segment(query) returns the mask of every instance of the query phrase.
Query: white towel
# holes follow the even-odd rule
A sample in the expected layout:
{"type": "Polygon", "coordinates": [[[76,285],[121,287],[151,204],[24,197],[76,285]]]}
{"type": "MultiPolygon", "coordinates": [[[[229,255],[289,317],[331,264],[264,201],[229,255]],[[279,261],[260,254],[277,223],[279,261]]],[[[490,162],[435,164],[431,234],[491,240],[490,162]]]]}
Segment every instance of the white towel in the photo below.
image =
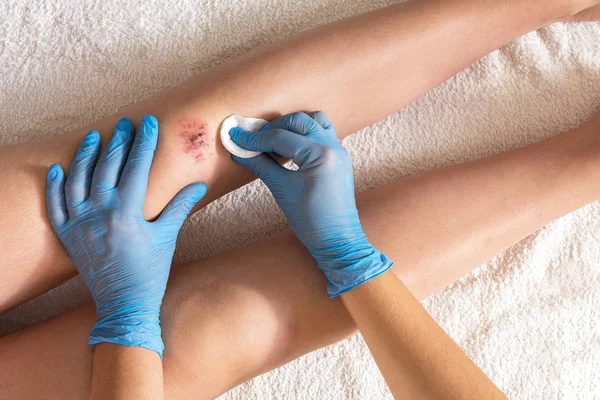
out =
{"type": "MultiPolygon", "coordinates": [[[[0,145],[72,130],[171,86],[215,64],[305,28],[386,5],[388,1],[356,0],[232,0],[228,1],[192,0],[130,2],[115,0],[93,0],[85,2],[49,0],[42,2],[0,2],[0,145]]],[[[600,209],[595,203],[548,226],[424,303],[428,310],[479,366],[513,399],[600,399],[600,278],[600,209]]],[[[358,190],[376,186],[413,173],[497,153],[553,136],[590,118],[600,107],[600,24],[558,24],[530,34],[496,52],[400,112],[344,141],[354,155],[358,190]]],[[[363,341],[358,337],[309,355],[234,389],[221,399],[377,399],[390,397],[363,341]]],[[[285,226],[282,218],[264,186],[256,182],[208,206],[185,226],[176,259],[182,261],[217,253],[272,234],[285,226]]],[[[56,290],[0,317],[0,333],[9,332],[79,304],[88,297],[85,289],[77,278],[56,290]]]]}

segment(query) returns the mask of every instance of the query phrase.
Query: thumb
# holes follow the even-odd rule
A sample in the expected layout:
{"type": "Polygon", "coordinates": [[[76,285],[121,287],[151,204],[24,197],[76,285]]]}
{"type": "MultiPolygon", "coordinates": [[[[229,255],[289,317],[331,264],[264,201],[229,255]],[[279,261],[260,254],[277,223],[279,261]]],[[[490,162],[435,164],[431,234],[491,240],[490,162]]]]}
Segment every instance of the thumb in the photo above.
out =
{"type": "Polygon", "coordinates": [[[257,136],[257,132],[247,131],[241,127],[237,126],[239,127],[234,127],[229,130],[229,136],[232,142],[243,149],[253,151],[263,151],[260,141],[257,136]]]}
{"type": "Polygon", "coordinates": [[[180,229],[183,223],[196,203],[203,198],[207,191],[207,185],[201,182],[197,182],[189,185],[180,190],[171,200],[164,209],[157,221],[160,224],[165,224],[180,229]]]}

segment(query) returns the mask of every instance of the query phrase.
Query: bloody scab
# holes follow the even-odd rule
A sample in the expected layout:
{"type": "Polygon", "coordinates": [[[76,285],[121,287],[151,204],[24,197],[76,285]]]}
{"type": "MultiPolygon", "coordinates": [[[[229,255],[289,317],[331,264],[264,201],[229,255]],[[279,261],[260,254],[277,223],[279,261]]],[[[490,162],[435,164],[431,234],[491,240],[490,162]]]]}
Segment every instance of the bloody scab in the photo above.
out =
{"type": "Polygon", "coordinates": [[[191,155],[196,162],[204,161],[209,145],[208,137],[208,126],[206,123],[196,120],[188,118],[182,118],[178,123],[178,136],[183,139],[183,149],[185,153],[191,155]]]}

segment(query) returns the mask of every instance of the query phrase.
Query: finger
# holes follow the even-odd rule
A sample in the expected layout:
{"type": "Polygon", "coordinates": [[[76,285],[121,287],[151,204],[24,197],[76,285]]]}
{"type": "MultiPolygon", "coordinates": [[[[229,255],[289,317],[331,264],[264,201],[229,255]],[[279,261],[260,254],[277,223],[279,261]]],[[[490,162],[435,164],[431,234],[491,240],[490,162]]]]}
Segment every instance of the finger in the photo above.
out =
{"type": "Polygon", "coordinates": [[[185,187],[177,193],[164,209],[156,223],[160,224],[160,229],[164,231],[169,231],[169,229],[174,229],[178,231],[196,203],[203,198],[207,191],[207,186],[201,182],[193,183],[185,187]]]}
{"type": "Polygon", "coordinates": [[[276,153],[281,156],[288,158],[293,158],[304,148],[311,142],[306,137],[287,130],[277,129],[255,132],[247,131],[239,127],[230,129],[230,137],[237,145],[245,149],[255,151],[276,153]]]}
{"type": "Polygon", "coordinates": [[[269,186],[270,186],[271,179],[280,179],[282,174],[288,171],[271,157],[269,154],[260,154],[259,155],[251,158],[241,158],[234,155],[232,157],[236,162],[250,169],[255,175],[269,186]]]}
{"type": "Polygon", "coordinates": [[[290,131],[300,135],[308,136],[319,133],[323,128],[312,118],[308,115],[302,112],[296,112],[279,117],[265,125],[260,131],[279,129],[290,131]]]}
{"type": "Polygon", "coordinates": [[[100,157],[92,179],[91,195],[93,198],[99,193],[103,193],[116,187],[118,183],[119,177],[124,165],[132,143],[134,135],[134,123],[128,118],[121,118],[115,127],[112,139],[103,151],[100,157]]]}
{"type": "Polygon", "coordinates": [[[332,139],[339,141],[336,133],[332,123],[329,118],[324,112],[320,111],[306,113],[317,122],[325,131],[325,135],[330,137],[332,139]]]}
{"type": "Polygon", "coordinates": [[[333,125],[329,118],[324,112],[320,111],[316,111],[312,112],[307,112],[307,115],[310,117],[322,127],[322,128],[327,130],[333,128],[333,125]]]}
{"type": "Polygon", "coordinates": [[[133,207],[139,208],[143,207],[144,200],[146,192],[149,174],[158,138],[158,123],[155,117],[151,116],[144,116],[130,151],[118,185],[119,191],[119,197],[127,204],[133,207]]]}
{"type": "Polygon", "coordinates": [[[70,165],[65,185],[65,195],[67,208],[71,217],[77,216],[77,207],[87,199],[89,195],[92,176],[99,154],[101,145],[100,134],[96,131],[90,131],[80,145],[75,157],[70,165]]]}
{"type": "Polygon", "coordinates": [[[46,206],[48,215],[51,225],[55,232],[68,221],[68,211],[66,205],[64,192],[65,180],[64,172],[59,164],[53,164],[49,169],[47,177],[46,192],[46,206]]]}

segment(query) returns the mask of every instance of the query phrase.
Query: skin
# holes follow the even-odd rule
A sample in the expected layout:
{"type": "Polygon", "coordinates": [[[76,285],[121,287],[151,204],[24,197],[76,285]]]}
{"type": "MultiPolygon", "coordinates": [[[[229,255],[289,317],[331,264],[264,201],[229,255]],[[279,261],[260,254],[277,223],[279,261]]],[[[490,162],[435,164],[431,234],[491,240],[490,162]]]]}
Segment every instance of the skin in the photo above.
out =
{"type": "Polygon", "coordinates": [[[339,136],[343,137],[402,108],[429,90],[493,50],[525,33],[583,10],[592,4],[593,0],[515,0],[424,0],[404,3],[313,29],[239,57],[203,73],[193,79],[82,129],[56,137],[42,139],[0,149],[0,168],[6,172],[0,179],[5,208],[12,210],[0,220],[0,230],[3,234],[3,247],[0,257],[3,278],[0,284],[0,313],[46,291],[74,275],[75,271],[66,253],[53,233],[44,214],[43,182],[48,167],[56,161],[66,169],[80,140],[88,130],[97,129],[105,143],[118,119],[125,115],[137,121],[145,114],[155,115],[161,124],[161,136],[150,178],[144,211],[147,218],[154,218],[178,190],[192,182],[201,181],[208,185],[210,191],[199,207],[253,179],[251,173],[234,162],[216,137],[221,120],[234,113],[269,119],[279,115],[300,110],[322,110],[330,117],[339,136]],[[364,79],[365,71],[369,71],[369,79],[364,79]]]}
{"type": "MultiPolygon", "coordinates": [[[[213,141],[219,121],[231,112],[266,117],[298,109],[322,109],[329,114],[342,136],[399,108],[496,47],[522,34],[586,7],[582,3],[524,2],[436,2],[436,8],[426,1],[401,6],[322,28],[251,54],[206,73],[184,87],[178,87],[123,112],[134,117],[158,109],[159,119],[167,124],[157,152],[157,166],[152,171],[147,204],[148,216],[158,212],[182,182],[204,180],[213,187],[211,197],[215,198],[249,179],[248,173],[234,163],[214,142],[209,147],[215,154],[198,163],[182,156],[176,125],[182,116],[204,116],[213,141]],[[327,54],[349,54],[332,33],[344,35],[368,50],[361,56],[365,62],[377,60],[369,69],[375,72],[369,86],[359,78],[366,65],[338,57],[328,61],[327,54]],[[258,84],[239,94],[234,90],[250,75],[258,84]],[[311,68],[295,66],[288,54],[312,61],[311,68]],[[383,27],[376,42],[367,28],[374,25],[383,27]],[[281,96],[276,87],[303,89],[281,96]],[[340,70],[337,78],[327,80],[325,70],[340,70]],[[398,61],[402,61],[407,74],[398,74],[398,61]],[[481,33],[476,41],[465,25],[481,33]],[[269,79],[273,91],[260,86],[269,79]],[[421,55],[423,45],[432,51],[421,55]]],[[[395,270],[416,298],[424,298],[545,224],[598,198],[598,119],[584,127],[557,138],[511,153],[405,179],[357,196],[364,228],[373,244],[403,266],[395,270]]],[[[324,279],[290,231],[253,246],[175,268],[161,312],[166,350],[164,364],[165,394],[166,398],[211,398],[248,379],[320,347],[348,337],[356,330],[341,301],[326,299],[324,279]]],[[[3,265],[10,265],[0,291],[5,309],[56,284],[72,273],[60,247],[46,225],[42,224],[43,186],[47,166],[57,159],[66,165],[85,129],[64,136],[59,140],[52,138],[1,149],[0,162],[7,172],[1,185],[19,190],[7,191],[6,200],[15,212],[0,220],[0,230],[8,235],[8,246],[1,256],[3,265]],[[26,243],[13,244],[25,231],[32,239],[26,243]]],[[[87,398],[91,388],[92,351],[85,343],[95,315],[91,304],[0,340],[0,362],[11,363],[0,369],[0,382],[10,398],[87,398]]],[[[110,118],[94,125],[106,136],[118,117],[110,118]]]]}
{"type": "Polygon", "coordinates": [[[394,273],[390,271],[342,295],[342,301],[365,340],[395,399],[409,398],[414,399],[507,399],[500,391],[463,352],[430,316],[394,273]]]}
{"type": "Polygon", "coordinates": [[[162,367],[161,359],[156,352],[139,347],[129,347],[108,343],[101,343],[95,346],[93,365],[93,376],[91,390],[91,400],[123,400],[132,399],[159,400],[164,398],[162,367]]]}
{"type": "MultiPolygon", "coordinates": [[[[546,141],[505,154],[412,176],[358,195],[357,204],[363,227],[373,245],[396,262],[395,272],[417,299],[423,299],[551,221],[600,197],[600,182],[596,179],[600,170],[600,117],[582,127],[546,141]],[[435,243],[431,242],[431,232],[436,232],[435,243]]],[[[165,395],[168,399],[210,399],[247,380],[316,349],[349,337],[357,330],[341,300],[327,298],[325,279],[306,250],[288,230],[252,246],[173,268],[161,310],[161,324],[166,348],[163,359],[165,395]]],[[[95,310],[91,303],[60,316],[0,339],[0,382],[6,395],[12,398],[81,399],[90,395],[93,350],[85,343],[95,319],[95,310]]]]}

